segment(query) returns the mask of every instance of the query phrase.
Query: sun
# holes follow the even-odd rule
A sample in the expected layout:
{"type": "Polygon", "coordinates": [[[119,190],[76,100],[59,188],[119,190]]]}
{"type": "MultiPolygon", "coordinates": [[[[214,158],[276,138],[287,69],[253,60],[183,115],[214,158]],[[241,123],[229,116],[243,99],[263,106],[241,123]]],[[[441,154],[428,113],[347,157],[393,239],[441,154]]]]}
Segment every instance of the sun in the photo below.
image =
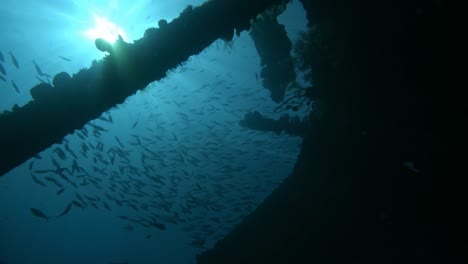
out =
{"type": "Polygon", "coordinates": [[[107,19],[96,15],[94,15],[94,21],[95,23],[94,28],[86,30],[84,33],[87,37],[91,38],[93,41],[98,38],[102,38],[112,44],[116,39],[117,41],[119,34],[125,40],[127,39],[125,33],[123,29],[107,19]]]}

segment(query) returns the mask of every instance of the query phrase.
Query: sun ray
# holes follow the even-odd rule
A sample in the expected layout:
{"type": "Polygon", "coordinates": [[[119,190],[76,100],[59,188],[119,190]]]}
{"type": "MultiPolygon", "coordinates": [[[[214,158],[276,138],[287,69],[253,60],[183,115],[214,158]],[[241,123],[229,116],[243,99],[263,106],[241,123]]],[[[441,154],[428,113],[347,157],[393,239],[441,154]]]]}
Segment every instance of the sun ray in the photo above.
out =
{"type": "Polygon", "coordinates": [[[98,38],[102,38],[112,44],[116,39],[117,40],[119,35],[125,40],[127,39],[126,35],[123,29],[107,19],[96,15],[93,15],[95,23],[94,28],[89,29],[84,32],[86,36],[94,40],[98,38]]]}

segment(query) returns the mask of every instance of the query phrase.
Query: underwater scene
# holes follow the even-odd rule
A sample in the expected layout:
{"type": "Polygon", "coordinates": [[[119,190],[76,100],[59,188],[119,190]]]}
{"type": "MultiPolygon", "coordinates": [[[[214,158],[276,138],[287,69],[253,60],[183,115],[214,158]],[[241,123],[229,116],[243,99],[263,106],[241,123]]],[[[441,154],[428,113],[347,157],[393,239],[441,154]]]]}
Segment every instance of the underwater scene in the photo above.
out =
{"type": "MultiPolygon", "coordinates": [[[[105,264],[142,263],[187,264],[196,263],[196,255],[211,248],[231,231],[291,174],[300,151],[305,129],[303,120],[309,116],[312,107],[306,93],[311,84],[310,73],[293,62],[307,27],[306,15],[300,1],[290,1],[274,11],[269,11],[256,19],[266,21],[274,17],[274,24],[286,33],[283,40],[261,39],[268,27],[260,25],[208,43],[196,54],[182,59],[161,77],[144,79],[134,91],[113,101],[120,103],[97,107],[99,115],[85,119],[78,110],[57,122],[40,123],[41,117],[60,115],[60,111],[35,111],[40,137],[52,137],[52,130],[60,130],[64,136],[53,135],[53,142],[39,151],[7,145],[0,147],[13,156],[23,151],[28,157],[11,163],[0,178],[0,264],[77,263],[105,264]],[[273,62],[281,69],[268,70],[268,47],[278,45],[282,40],[285,44],[288,63],[282,57],[273,62]],[[75,119],[79,121],[73,130],[59,129],[62,125],[75,119]]],[[[0,46],[0,112],[7,118],[32,101],[46,101],[48,88],[70,86],[70,80],[78,80],[90,72],[91,67],[99,68],[118,53],[113,47],[136,44],[171,25],[171,21],[203,4],[206,1],[110,0],[95,1],[3,0],[0,6],[0,28],[2,35],[0,46]]],[[[87,102],[70,97],[63,97],[64,104],[79,104],[85,110],[87,102]]],[[[127,63],[124,72],[131,74],[134,68],[127,63]]],[[[0,163],[10,163],[7,155],[1,158],[0,163]]]]}

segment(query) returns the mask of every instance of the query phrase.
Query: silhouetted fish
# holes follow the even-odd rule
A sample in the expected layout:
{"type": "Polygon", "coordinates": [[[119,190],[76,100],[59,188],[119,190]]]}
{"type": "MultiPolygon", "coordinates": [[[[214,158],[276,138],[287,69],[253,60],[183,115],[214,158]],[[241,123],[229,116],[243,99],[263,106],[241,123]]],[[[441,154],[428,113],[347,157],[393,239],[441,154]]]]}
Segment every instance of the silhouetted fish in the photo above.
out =
{"type": "Polygon", "coordinates": [[[32,61],[35,67],[36,71],[39,76],[43,76],[44,74],[41,69],[35,61],[34,60],[32,61]]]}
{"type": "Polygon", "coordinates": [[[55,179],[51,177],[47,177],[49,176],[45,177],[44,178],[44,179],[49,181],[55,184],[57,187],[62,188],[63,188],[63,186],[60,182],[55,179]]]}
{"type": "Polygon", "coordinates": [[[60,58],[66,61],[70,62],[71,60],[71,59],[61,56],[57,56],[60,58]]]}
{"type": "Polygon", "coordinates": [[[35,75],[37,76],[35,76],[37,80],[41,83],[49,83],[50,85],[50,81],[47,80],[39,77],[40,76],[35,75]]]}
{"type": "Polygon", "coordinates": [[[84,206],[79,202],[74,200],[72,201],[73,205],[74,205],[83,209],[86,207],[84,206]]]}
{"type": "Polygon", "coordinates": [[[97,209],[99,209],[99,207],[93,202],[89,202],[89,204],[93,207],[97,209]]]}
{"type": "Polygon", "coordinates": [[[0,63],[0,72],[4,75],[6,76],[6,74],[7,76],[6,71],[3,65],[0,63]]]}
{"type": "Polygon", "coordinates": [[[59,172],[63,171],[60,165],[57,160],[52,157],[51,158],[52,163],[57,170],[62,170],[59,172]]]}
{"type": "Polygon", "coordinates": [[[58,148],[55,148],[54,152],[58,154],[57,155],[63,160],[66,160],[67,158],[65,153],[60,147],[56,147],[58,148]]]}
{"type": "Polygon", "coordinates": [[[117,136],[114,136],[116,140],[123,149],[124,147],[124,146],[120,140],[119,139],[119,138],[115,137],[117,136]]]}
{"type": "Polygon", "coordinates": [[[154,220],[151,224],[153,226],[157,228],[158,229],[162,230],[166,230],[166,226],[164,224],[155,222],[154,220]]]}
{"type": "Polygon", "coordinates": [[[138,123],[138,119],[137,119],[132,126],[132,128],[135,128],[136,127],[138,123]]]}
{"type": "Polygon", "coordinates": [[[35,183],[44,187],[46,187],[46,184],[38,179],[31,173],[31,176],[33,180],[35,183]]]}
{"type": "Polygon", "coordinates": [[[12,80],[11,82],[13,87],[17,93],[20,93],[20,91],[18,87],[14,81],[12,80]]]}
{"type": "Polygon", "coordinates": [[[100,116],[98,119],[102,121],[111,123],[110,119],[107,118],[103,116],[100,116]]]}
{"type": "Polygon", "coordinates": [[[84,204],[85,204],[85,202],[82,196],[77,193],[75,193],[76,196],[80,201],[81,202],[84,204]]]}
{"type": "Polygon", "coordinates": [[[43,72],[43,76],[49,79],[53,77],[52,76],[48,74],[44,73],[43,72]]]}
{"type": "Polygon", "coordinates": [[[56,216],[57,218],[62,216],[66,214],[71,210],[72,204],[73,203],[69,203],[68,205],[62,213],[56,216]]]}
{"type": "Polygon", "coordinates": [[[39,210],[35,208],[30,208],[30,210],[32,213],[33,214],[36,216],[40,218],[43,218],[47,220],[51,218],[51,217],[46,216],[44,213],[39,210]]]}
{"type": "Polygon", "coordinates": [[[16,57],[11,53],[13,52],[9,52],[9,53],[11,57],[11,59],[14,65],[17,69],[19,69],[19,65],[17,60],[16,57]]]}
{"type": "Polygon", "coordinates": [[[0,50],[0,62],[4,62],[4,57],[2,52],[0,50]]]}
{"type": "Polygon", "coordinates": [[[113,211],[112,210],[109,205],[105,202],[103,200],[103,204],[105,208],[109,211],[113,211]]]}
{"type": "MultiPolygon", "coordinates": [[[[6,80],[1,74],[0,76],[0,80],[4,81],[5,83],[6,81],[6,80]]],[[[1,67],[1,63],[0,65],[1,67]]]]}
{"type": "Polygon", "coordinates": [[[59,176],[60,177],[64,180],[70,183],[71,182],[69,178],[64,174],[60,172],[57,173],[59,176]]]}
{"type": "Polygon", "coordinates": [[[52,172],[54,170],[48,169],[38,169],[40,170],[35,170],[32,172],[36,173],[40,173],[40,174],[52,172]]]}
{"type": "Polygon", "coordinates": [[[96,130],[99,131],[103,131],[105,132],[109,130],[103,128],[100,126],[90,123],[88,124],[91,126],[96,130]]]}
{"type": "Polygon", "coordinates": [[[59,192],[58,190],[56,194],[59,195],[63,193],[65,189],[63,188],[59,190],[59,192]]]}
{"type": "Polygon", "coordinates": [[[74,159],[72,164],[72,168],[71,173],[72,175],[75,171],[80,172],[80,168],[77,163],[76,160],[77,159],[74,159]]]}
{"type": "Polygon", "coordinates": [[[86,178],[83,178],[82,184],[81,182],[80,184],[81,186],[85,186],[90,184],[90,182],[88,182],[87,183],[86,178]]]}

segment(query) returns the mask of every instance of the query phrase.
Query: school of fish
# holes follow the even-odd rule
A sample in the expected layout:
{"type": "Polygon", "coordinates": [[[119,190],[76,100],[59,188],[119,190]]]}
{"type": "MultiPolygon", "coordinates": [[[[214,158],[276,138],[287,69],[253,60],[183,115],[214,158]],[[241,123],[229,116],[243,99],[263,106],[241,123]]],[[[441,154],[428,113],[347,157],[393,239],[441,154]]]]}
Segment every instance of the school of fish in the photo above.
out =
{"type": "MultiPolygon", "coordinates": [[[[248,130],[237,125],[247,110],[230,108],[247,98],[258,101],[258,107],[265,98],[264,90],[250,87],[239,87],[233,76],[217,74],[215,78],[186,92],[176,84],[169,88],[171,92],[182,90],[181,95],[177,97],[166,96],[153,82],[147,89],[154,89],[145,96],[147,101],[134,103],[143,114],[134,115],[124,128],[116,113],[122,109],[128,102],[106,112],[57,144],[26,162],[32,183],[42,190],[53,193],[59,199],[66,201],[63,207],[52,209],[33,205],[29,208],[31,215],[40,219],[57,221],[74,213],[84,213],[88,210],[101,210],[113,215],[122,221],[122,228],[130,232],[141,232],[145,239],[157,238],[157,233],[170,229],[177,228],[189,234],[190,240],[185,244],[197,248],[206,248],[225,236],[269,194],[288,175],[276,175],[279,168],[292,168],[298,151],[300,139],[292,139],[287,136],[248,130]],[[159,109],[170,105],[174,110],[169,117],[159,109]],[[201,98],[197,105],[187,103],[194,95],[201,98]],[[157,97],[157,104],[149,99],[157,97]]],[[[49,79],[36,62],[32,61],[38,78],[49,79]]],[[[197,71],[201,74],[204,69],[191,69],[180,66],[178,73],[197,71]]]]}
{"type": "MultiPolygon", "coordinates": [[[[10,70],[16,70],[20,69],[20,64],[16,56],[12,52],[8,52],[9,56],[9,59],[5,57],[0,49],[0,81],[7,83],[8,79],[7,68],[10,70]],[[7,66],[6,64],[11,64],[7,66]]],[[[35,77],[39,82],[51,84],[51,80],[53,77],[49,74],[45,73],[37,63],[33,59],[32,64],[34,65],[36,73],[35,77]]],[[[19,94],[22,92],[19,86],[15,81],[16,80],[11,79],[10,82],[11,86],[15,92],[19,94]]],[[[67,62],[71,62],[72,60],[66,57],[58,56],[58,58],[67,62]]]]}

